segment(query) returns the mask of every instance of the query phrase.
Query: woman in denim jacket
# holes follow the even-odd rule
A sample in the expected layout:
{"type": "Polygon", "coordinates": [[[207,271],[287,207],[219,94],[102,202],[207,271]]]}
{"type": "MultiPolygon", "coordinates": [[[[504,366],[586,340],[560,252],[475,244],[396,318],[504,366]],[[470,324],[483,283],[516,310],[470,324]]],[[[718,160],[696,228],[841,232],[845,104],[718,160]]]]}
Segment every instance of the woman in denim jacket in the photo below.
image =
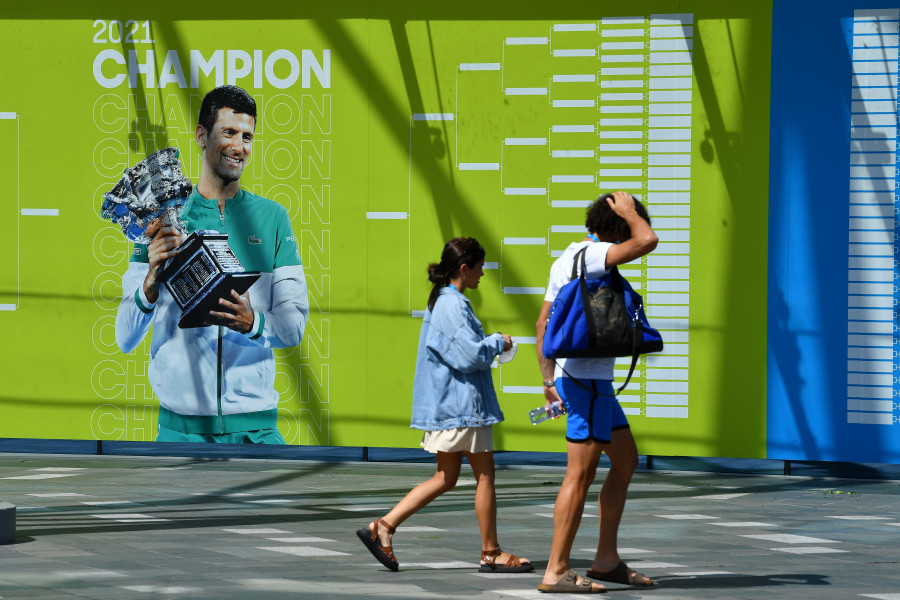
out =
{"type": "Polygon", "coordinates": [[[485,251],[475,238],[453,238],[445,245],[440,262],[428,266],[429,279],[433,284],[419,340],[413,391],[413,413],[411,427],[424,430],[422,445],[428,452],[436,454],[436,472],[433,477],[415,487],[384,517],[370,523],[367,529],[358,529],[357,534],[376,559],[394,572],[400,567],[392,551],[391,540],[397,526],[440,495],[452,489],[456,485],[464,454],[472,467],[476,481],[475,507],[482,538],[481,572],[527,572],[534,569],[530,562],[502,551],[497,541],[492,426],[504,419],[493,386],[490,368],[495,356],[510,348],[513,342],[508,335],[499,333],[486,336],[464,293],[466,289],[476,289],[483,274],[485,251]]]}

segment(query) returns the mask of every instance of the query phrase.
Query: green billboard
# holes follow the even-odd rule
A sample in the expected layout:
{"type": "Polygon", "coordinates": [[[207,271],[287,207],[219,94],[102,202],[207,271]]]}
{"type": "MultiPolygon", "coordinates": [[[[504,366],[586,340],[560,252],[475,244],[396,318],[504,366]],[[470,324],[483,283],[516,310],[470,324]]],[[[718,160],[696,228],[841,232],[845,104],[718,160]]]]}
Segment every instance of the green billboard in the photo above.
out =
{"type": "Polygon", "coordinates": [[[645,297],[651,322],[664,333],[666,351],[642,360],[622,401],[643,454],[764,457],[765,448],[765,293],[771,3],[729,9],[706,0],[686,3],[635,2],[625,12],[612,2],[430,8],[412,3],[340,3],[310,12],[225,5],[211,13],[164,2],[131,15],[117,9],[67,9],[55,18],[24,6],[4,10],[0,31],[7,62],[0,97],[0,211],[0,324],[6,332],[1,348],[0,437],[123,440],[154,440],[158,405],[147,379],[150,338],[128,355],[115,344],[115,316],[132,247],[117,226],[99,217],[101,198],[131,165],[158,149],[177,146],[185,175],[197,182],[201,155],[193,137],[201,98],[218,84],[236,84],[251,92],[260,107],[252,154],[241,187],[283,204],[291,218],[307,279],[311,313],[301,345],[277,353],[280,431],[290,445],[417,447],[422,433],[409,428],[415,350],[429,289],[425,271],[451,236],[475,236],[487,250],[485,278],[469,295],[486,331],[504,331],[519,340],[517,359],[491,369],[506,421],[494,430],[498,450],[564,450],[562,423],[531,426],[525,413],[544,402],[534,350],[535,326],[553,258],[584,234],[584,209],[599,193],[624,188],[645,200],[661,243],[655,253],[620,270],[645,297]]]}

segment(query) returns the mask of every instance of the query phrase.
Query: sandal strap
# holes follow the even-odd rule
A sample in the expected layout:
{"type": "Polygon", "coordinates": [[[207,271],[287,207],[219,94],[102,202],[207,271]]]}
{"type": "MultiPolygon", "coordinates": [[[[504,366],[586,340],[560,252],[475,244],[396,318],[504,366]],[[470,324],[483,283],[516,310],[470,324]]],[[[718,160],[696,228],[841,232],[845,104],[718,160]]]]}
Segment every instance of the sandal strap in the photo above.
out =
{"type": "Polygon", "coordinates": [[[386,546],[381,544],[381,543],[378,539],[378,531],[379,525],[382,526],[392,535],[396,532],[396,528],[388,523],[382,518],[380,518],[373,522],[374,526],[371,533],[371,539],[379,544],[380,550],[392,560],[392,561],[397,562],[392,549],[391,545],[386,546]]]}
{"type": "Polygon", "coordinates": [[[385,528],[392,536],[396,531],[396,527],[393,526],[387,522],[382,518],[379,518],[377,522],[375,523],[383,525],[385,528]]]}
{"type": "MultiPolygon", "coordinates": [[[[378,541],[378,531],[379,525],[383,526],[387,530],[389,534],[393,535],[396,531],[396,528],[388,523],[382,518],[380,518],[373,522],[373,527],[371,533],[371,537],[372,541],[378,541]]],[[[390,549],[390,546],[381,546],[384,548],[390,549]]],[[[386,551],[386,555],[391,553],[386,551]]]]}
{"type": "Polygon", "coordinates": [[[509,554],[509,558],[505,566],[508,567],[517,567],[522,566],[521,560],[516,555],[509,554]]]}
{"type": "Polygon", "coordinates": [[[593,584],[583,578],[580,582],[578,581],[579,577],[576,572],[572,570],[568,570],[564,575],[561,581],[566,580],[569,584],[578,588],[591,589],[593,588],[593,584]]]}
{"type": "Polygon", "coordinates": [[[483,560],[487,558],[495,558],[501,555],[502,551],[499,546],[491,550],[482,550],[481,555],[481,559],[483,560]]]}
{"type": "Polygon", "coordinates": [[[492,550],[482,550],[481,555],[481,562],[486,565],[493,569],[497,568],[496,567],[496,558],[500,556],[502,552],[499,546],[498,546],[492,550]]]}
{"type": "Polygon", "coordinates": [[[381,549],[392,561],[397,562],[392,550],[392,546],[381,546],[381,549]]]}
{"type": "MultiPolygon", "coordinates": [[[[488,551],[483,550],[481,554],[481,559],[483,563],[493,569],[497,568],[496,561],[502,554],[501,548],[498,545],[495,549],[488,551]]],[[[509,554],[509,557],[504,566],[506,568],[522,566],[521,560],[516,555],[509,554]]]]}

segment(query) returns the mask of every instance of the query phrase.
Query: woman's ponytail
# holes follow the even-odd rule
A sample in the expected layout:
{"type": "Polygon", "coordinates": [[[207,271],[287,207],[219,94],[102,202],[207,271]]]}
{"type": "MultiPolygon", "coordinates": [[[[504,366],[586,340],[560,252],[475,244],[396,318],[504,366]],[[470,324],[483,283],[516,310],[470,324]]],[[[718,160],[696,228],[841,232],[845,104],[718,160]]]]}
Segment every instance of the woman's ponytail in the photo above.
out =
{"type": "Polygon", "coordinates": [[[440,263],[431,263],[428,267],[428,276],[429,280],[433,285],[429,296],[428,305],[428,310],[433,310],[434,306],[439,295],[440,289],[449,284],[450,277],[448,273],[442,269],[440,263]]]}

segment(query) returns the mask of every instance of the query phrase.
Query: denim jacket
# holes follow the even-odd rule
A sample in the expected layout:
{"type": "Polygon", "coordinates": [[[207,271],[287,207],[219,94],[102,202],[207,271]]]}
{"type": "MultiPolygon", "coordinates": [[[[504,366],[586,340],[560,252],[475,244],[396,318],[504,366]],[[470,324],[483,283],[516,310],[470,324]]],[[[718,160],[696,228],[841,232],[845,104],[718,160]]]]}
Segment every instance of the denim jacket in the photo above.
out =
{"type": "Polygon", "coordinates": [[[505,340],[499,332],[485,337],[481,324],[476,317],[467,298],[453,287],[447,286],[442,289],[433,309],[425,313],[418,347],[413,392],[412,428],[435,431],[463,427],[481,427],[500,422],[504,419],[494,388],[490,368],[495,356],[503,351],[505,340]]]}

